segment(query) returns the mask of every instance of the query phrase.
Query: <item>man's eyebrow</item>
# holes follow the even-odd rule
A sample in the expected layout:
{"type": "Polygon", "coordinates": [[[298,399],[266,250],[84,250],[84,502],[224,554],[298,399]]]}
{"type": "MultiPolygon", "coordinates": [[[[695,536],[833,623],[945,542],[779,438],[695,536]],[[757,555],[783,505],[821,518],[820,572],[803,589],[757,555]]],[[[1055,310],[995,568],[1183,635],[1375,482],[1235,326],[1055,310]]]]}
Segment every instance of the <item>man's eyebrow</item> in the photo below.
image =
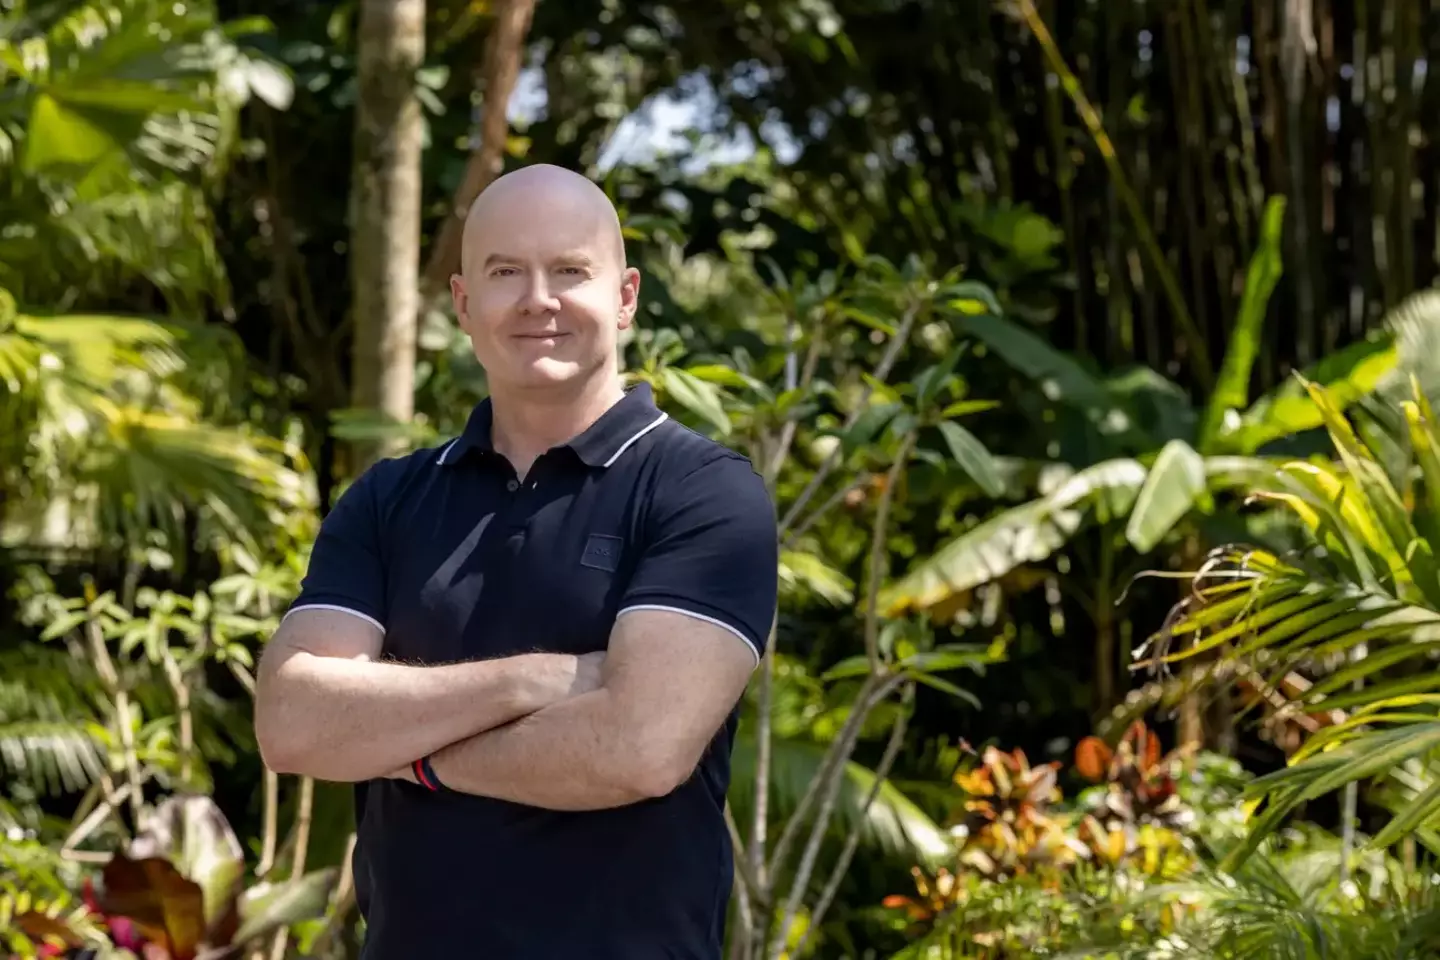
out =
{"type": "MultiPolygon", "coordinates": [[[[569,265],[592,266],[595,262],[595,258],[585,251],[571,251],[559,255],[553,258],[553,262],[569,265]]],[[[513,255],[502,253],[493,253],[488,255],[482,266],[487,269],[496,264],[518,264],[522,262],[522,258],[513,255]]]]}

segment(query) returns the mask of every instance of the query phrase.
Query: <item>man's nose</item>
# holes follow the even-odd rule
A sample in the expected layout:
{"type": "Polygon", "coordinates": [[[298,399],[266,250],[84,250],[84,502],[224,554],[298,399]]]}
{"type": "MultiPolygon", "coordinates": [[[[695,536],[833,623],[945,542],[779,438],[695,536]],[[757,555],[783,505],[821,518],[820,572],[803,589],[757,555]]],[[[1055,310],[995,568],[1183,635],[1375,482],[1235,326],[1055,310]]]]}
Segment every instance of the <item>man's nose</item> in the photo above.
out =
{"type": "Polygon", "coordinates": [[[528,275],[520,305],[521,311],[527,314],[558,311],[559,307],[558,299],[550,288],[545,271],[533,271],[528,275]]]}

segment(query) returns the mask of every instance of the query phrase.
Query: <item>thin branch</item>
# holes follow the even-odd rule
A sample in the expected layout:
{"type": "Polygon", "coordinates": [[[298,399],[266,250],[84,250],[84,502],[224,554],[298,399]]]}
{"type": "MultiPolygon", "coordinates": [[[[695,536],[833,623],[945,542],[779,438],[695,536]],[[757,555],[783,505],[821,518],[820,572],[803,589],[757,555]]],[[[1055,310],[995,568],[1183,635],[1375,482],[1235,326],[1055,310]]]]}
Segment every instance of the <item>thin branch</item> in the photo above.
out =
{"type": "Polygon", "coordinates": [[[804,534],[822,517],[832,509],[837,506],[853,491],[861,488],[872,480],[873,474],[866,472],[860,474],[849,484],[837,489],[825,502],[792,530],[784,540],[782,548],[787,549],[795,545],[804,534]]]}
{"type": "Polygon", "coordinates": [[[820,767],[807,785],[807,789],[783,829],[771,860],[771,874],[778,876],[783,872],[791,848],[797,838],[812,804],[816,801],[829,779],[831,771],[835,766],[844,764],[840,758],[842,745],[864,721],[862,709],[881,682],[881,677],[875,674],[867,676],[855,698],[855,704],[835,740],[822,758],[820,767]]]}
{"type": "Polygon", "coordinates": [[[860,719],[849,731],[849,736],[837,744],[837,762],[831,767],[814,824],[790,888],[778,932],[769,950],[770,960],[778,960],[784,950],[787,933],[804,895],[812,873],[844,779],[844,767],[857,745],[863,720],[898,686],[907,679],[902,673],[888,676],[867,701],[857,709],[860,719]]]}
{"type": "MultiPolygon", "coordinates": [[[[798,420],[789,417],[783,425],[775,453],[769,464],[766,477],[767,483],[773,488],[788,457],[798,428],[798,420]]],[[[823,316],[811,335],[811,340],[802,371],[797,382],[793,384],[787,383],[787,391],[796,389],[805,390],[813,380],[816,371],[823,342],[823,316]]]]}
{"type": "MultiPolygon", "coordinates": [[[[812,932],[819,927],[839,888],[858,845],[861,832],[858,825],[850,833],[834,866],[820,897],[812,910],[805,930],[792,953],[797,957],[804,956],[804,949],[812,932]]],[[[904,709],[897,713],[884,753],[875,771],[875,779],[861,807],[859,814],[862,819],[867,816],[885,782],[903,744],[908,715],[904,709]]],[[[914,682],[906,685],[903,698],[907,704],[913,699],[914,682]]]]}
{"type": "MultiPolygon", "coordinates": [[[[105,796],[85,818],[75,827],[62,843],[62,852],[70,851],[85,839],[108,817],[113,813],[120,803],[139,790],[136,784],[128,783],[105,796]]],[[[141,784],[151,777],[147,773],[142,779],[141,784]]]]}
{"type": "Polygon", "coordinates": [[[903,437],[887,475],[885,487],[882,491],[873,526],[868,589],[866,607],[864,641],[872,672],[878,672],[880,668],[880,659],[878,647],[879,625],[878,595],[883,572],[890,512],[896,489],[916,440],[916,435],[912,430],[903,437]]]}
{"type": "MultiPolygon", "coordinates": [[[[313,807],[314,789],[314,780],[308,776],[300,778],[300,794],[295,825],[291,879],[297,880],[304,875],[306,864],[313,807]]],[[[270,960],[283,960],[289,935],[289,927],[283,927],[275,932],[271,947],[270,960]]]]}
{"type": "MultiPolygon", "coordinates": [[[[909,338],[910,333],[921,310],[921,304],[915,303],[905,309],[901,324],[887,346],[887,350],[876,367],[871,380],[867,382],[858,401],[842,427],[842,431],[851,428],[866,409],[877,383],[884,383],[909,338]]],[[[839,462],[841,447],[838,443],[807,484],[780,522],[779,531],[782,537],[795,521],[801,511],[839,462]]]]}
{"type": "Polygon", "coordinates": [[[129,796],[132,817],[137,829],[141,821],[143,798],[141,790],[142,783],[131,723],[130,704],[128,694],[121,686],[116,668],[107,648],[100,626],[94,616],[86,618],[85,631],[90,649],[90,654],[102,683],[113,700],[128,782],[134,787],[129,796]]]}
{"type": "Polygon", "coordinates": [[[256,692],[256,685],[254,677],[247,668],[233,659],[229,659],[227,662],[233,675],[246,691],[253,697],[256,692]]]}
{"type": "Polygon", "coordinates": [[[757,725],[752,828],[748,848],[750,870],[757,906],[762,910],[767,910],[770,897],[765,861],[768,827],[769,801],[769,780],[772,746],[772,721],[771,714],[773,693],[775,644],[777,623],[772,622],[761,666],[761,673],[757,694],[757,725]]]}
{"type": "Polygon", "coordinates": [[[754,936],[754,921],[752,905],[756,887],[746,859],[743,855],[744,845],[728,801],[724,808],[724,818],[736,854],[734,858],[736,886],[735,895],[738,928],[732,932],[729,960],[749,960],[751,942],[754,936]]]}
{"type": "MultiPolygon", "coordinates": [[[[737,855],[735,859],[735,871],[743,890],[748,894],[752,895],[758,888],[758,884],[754,875],[749,866],[748,859],[743,856],[737,855]]],[[[727,802],[724,807],[724,819],[734,848],[737,854],[743,854],[745,850],[745,844],[739,832],[730,804],[727,802]]]]}
{"type": "Polygon", "coordinates": [[[193,717],[192,713],[189,686],[174,656],[166,645],[163,650],[163,662],[164,672],[176,700],[176,706],[179,719],[179,745],[180,761],[179,778],[181,782],[188,785],[191,779],[194,755],[193,717]]]}
{"type": "Polygon", "coordinates": [[[274,866],[278,836],[278,775],[266,766],[264,780],[262,850],[256,869],[256,878],[264,878],[274,866]]]}
{"type": "Polygon", "coordinates": [[[353,857],[357,836],[353,831],[349,836],[339,878],[333,894],[330,912],[324,927],[317,936],[308,955],[320,957],[325,956],[333,940],[338,934],[355,903],[355,891],[353,881],[353,857]]]}

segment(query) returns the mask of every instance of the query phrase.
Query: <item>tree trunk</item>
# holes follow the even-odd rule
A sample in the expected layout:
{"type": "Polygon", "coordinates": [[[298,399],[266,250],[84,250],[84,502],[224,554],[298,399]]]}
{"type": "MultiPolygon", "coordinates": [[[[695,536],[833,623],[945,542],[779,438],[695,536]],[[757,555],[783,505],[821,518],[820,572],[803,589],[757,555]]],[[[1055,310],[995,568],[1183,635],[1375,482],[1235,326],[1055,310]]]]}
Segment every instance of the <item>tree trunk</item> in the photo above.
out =
{"type": "Polygon", "coordinates": [[[508,104],[518,78],[524,44],[529,32],[536,0],[503,0],[487,38],[480,74],[483,103],[483,113],[478,141],[470,156],[464,176],[431,251],[423,276],[423,296],[426,301],[443,296],[448,288],[448,277],[459,269],[464,220],[476,197],[501,173],[508,131],[508,104]]]}
{"type": "MultiPolygon", "coordinates": [[[[351,247],[354,321],[352,405],[404,424],[412,419],[418,291],[421,188],[422,118],[414,88],[415,74],[424,57],[425,0],[361,0],[359,20],[351,247]]],[[[376,459],[400,451],[404,443],[398,436],[381,441],[357,444],[355,470],[361,470],[376,459]]]]}

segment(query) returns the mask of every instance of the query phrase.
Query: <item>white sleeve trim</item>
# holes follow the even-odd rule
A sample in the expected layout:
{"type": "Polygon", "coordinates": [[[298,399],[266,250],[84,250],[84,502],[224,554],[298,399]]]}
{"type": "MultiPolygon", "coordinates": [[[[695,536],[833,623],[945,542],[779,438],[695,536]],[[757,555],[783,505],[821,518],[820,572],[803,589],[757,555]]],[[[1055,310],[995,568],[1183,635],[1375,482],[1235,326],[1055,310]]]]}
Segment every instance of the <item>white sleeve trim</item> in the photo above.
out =
{"type": "Polygon", "coordinates": [[[677,613],[719,626],[742,640],[755,658],[757,667],[760,661],[760,652],[748,637],[734,626],[721,620],[686,609],[656,604],[637,604],[621,609],[617,615],[617,619],[629,612],[640,610],[651,610],[677,613]]]}
{"type": "Polygon", "coordinates": [[[386,627],[373,617],[358,611],[339,605],[319,603],[309,603],[291,608],[282,618],[282,622],[292,614],[298,611],[308,609],[320,609],[336,611],[347,613],[365,620],[379,629],[383,635],[386,631],[386,627]]]}

